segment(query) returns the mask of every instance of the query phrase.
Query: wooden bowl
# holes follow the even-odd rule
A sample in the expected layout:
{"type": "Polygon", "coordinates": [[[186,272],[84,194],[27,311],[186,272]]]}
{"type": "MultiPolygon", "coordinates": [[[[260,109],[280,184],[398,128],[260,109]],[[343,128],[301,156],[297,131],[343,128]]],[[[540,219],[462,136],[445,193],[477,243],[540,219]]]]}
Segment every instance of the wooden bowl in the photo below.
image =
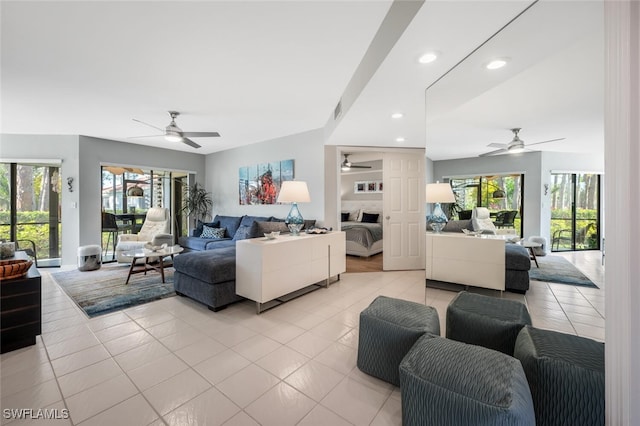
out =
{"type": "Polygon", "coordinates": [[[0,281],[10,279],[18,278],[26,275],[33,262],[32,260],[18,259],[13,259],[9,260],[0,260],[0,281]]]}

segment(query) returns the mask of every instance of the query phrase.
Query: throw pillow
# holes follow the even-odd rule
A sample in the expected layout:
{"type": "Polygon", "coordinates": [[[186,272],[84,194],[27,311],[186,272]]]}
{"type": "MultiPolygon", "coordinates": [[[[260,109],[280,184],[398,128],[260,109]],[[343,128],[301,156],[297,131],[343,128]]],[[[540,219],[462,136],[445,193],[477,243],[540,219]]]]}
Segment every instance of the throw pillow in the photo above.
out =
{"type": "Polygon", "coordinates": [[[349,221],[358,221],[360,216],[360,212],[362,212],[358,209],[354,211],[349,213],[349,221]]]}
{"type": "Polygon", "coordinates": [[[274,231],[278,231],[282,233],[289,233],[289,230],[286,224],[283,222],[276,221],[276,222],[270,221],[272,222],[254,222],[251,229],[250,234],[251,238],[263,237],[265,233],[269,233],[274,231]]]}
{"type": "Polygon", "coordinates": [[[344,222],[349,221],[349,212],[342,212],[341,215],[341,221],[344,222]]]}
{"type": "Polygon", "coordinates": [[[197,237],[201,237],[201,235],[203,231],[203,227],[204,225],[208,226],[212,228],[218,228],[220,224],[219,225],[219,221],[215,221],[210,223],[205,223],[198,219],[196,223],[196,227],[193,231],[193,232],[192,236],[197,237]]]}
{"type": "Polygon", "coordinates": [[[233,237],[233,240],[241,240],[251,238],[250,235],[251,229],[251,225],[240,225],[237,230],[233,237]]]}
{"type": "Polygon", "coordinates": [[[361,222],[366,223],[377,223],[379,215],[380,214],[364,213],[363,214],[361,222]]]}
{"type": "Polygon", "coordinates": [[[200,237],[203,238],[215,238],[217,239],[224,238],[226,228],[216,228],[205,225],[203,225],[203,229],[200,237]]]}

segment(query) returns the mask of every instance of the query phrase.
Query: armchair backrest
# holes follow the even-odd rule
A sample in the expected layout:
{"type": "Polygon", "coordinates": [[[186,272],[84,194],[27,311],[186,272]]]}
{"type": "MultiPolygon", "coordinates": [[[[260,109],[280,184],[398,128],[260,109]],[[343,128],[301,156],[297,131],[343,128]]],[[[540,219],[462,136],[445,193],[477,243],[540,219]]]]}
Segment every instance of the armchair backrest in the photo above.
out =
{"type": "Polygon", "coordinates": [[[490,214],[489,210],[485,207],[477,207],[473,209],[472,216],[472,223],[474,231],[481,231],[484,233],[496,234],[496,230],[495,226],[490,218],[490,214]]]}
{"type": "Polygon", "coordinates": [[[475,207],[472,212],[472,219],[489,219],[490,217],[490,213],[487,207],[475,207]]]}
{"type": "Polygon", "coordinates": [[[146,240],[151,241],[155,235],[163,233],[168,234],[170,233],[170,215],[168,209],[159,207],[151,207],[146,214],[145,220],[138,234],[138,239],[142,241],[146,240]]]}

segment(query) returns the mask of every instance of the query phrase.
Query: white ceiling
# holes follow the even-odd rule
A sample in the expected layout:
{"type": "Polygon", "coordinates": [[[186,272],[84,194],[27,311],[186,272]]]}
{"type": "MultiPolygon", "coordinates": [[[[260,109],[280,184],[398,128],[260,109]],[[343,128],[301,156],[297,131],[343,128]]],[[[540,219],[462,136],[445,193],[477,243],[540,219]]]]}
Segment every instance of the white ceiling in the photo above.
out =
{"type": "MultiPolygon", "coordinates": [[[[80,134],[206,154],[324,126],[378,30],[392,1],[369,1],[143,2],[102,2],[94,1],[2,2],[1,133],[56,134],[80,134]],[[133,121],[132,117],[162,128],[169,123],[168,109],[182,112],[177,124],[185,131],[219,131],[223,137],[193,139],[203,147],[197,150],[159,138],[131,139],[127,137],[157,134],[155,130],[133,121]]],[[[542,146],[546,151],[602,152],[603,68],[602,2],[541,0],[427,91],[428,120],[425,116],[425,89],[530,5],[531,1],[427,1],[359,96],[330,135],[326,143],[349,146],[425,147],[433,160],[474,156],[488,150],[487,143],[510,141],[510,127],[524,127],[521,136],[527,143],[564,136],[567,140],[542,146]],[[493,75],[480,66],[490,56],[509,56],[509,65],[493,75]],[[442,52],[439,60],[431,64],[419,65],[416,59],[429,48],[442,52]],[[397,110],[406,114],[400,121],[389,118],[397,110]],[[401,144],[394,141],[399,135],[407,140],[401,144]]]]}

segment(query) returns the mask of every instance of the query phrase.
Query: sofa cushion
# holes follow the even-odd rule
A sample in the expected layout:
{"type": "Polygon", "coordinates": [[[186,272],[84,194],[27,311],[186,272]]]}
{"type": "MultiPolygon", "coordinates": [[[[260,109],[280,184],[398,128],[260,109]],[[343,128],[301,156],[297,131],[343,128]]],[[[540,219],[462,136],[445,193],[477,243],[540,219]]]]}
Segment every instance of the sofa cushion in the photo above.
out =
{"type": "Polygon", "coordinates": [[[174,257],[173,263],[175,270],[209,284],[215,284],[235,280],[235,258],[236,252],[235,245],[232,247],[219,248],[212,250],[185,253],[174,257]]]}
{"type": "Polygon", "coordinates": [[[228,238],[212,239],[197,237],[179,237],[178,244],[184,248],[188,249],[190,251],[199,251],[206,250],[207,245],[213,242],[215,243],[225,241],[232,241],[228,238]]]}
{"type": "Polygon", "coordinates": [[[248,226],[250,227],[255,221],[259,221],[266,222],[270,221],[272,217],[249,216],[247,214],[247,216],[243,216],[241,222],[240,221],[240,226],[248,226]]]}
{"type": "Polygon", "coordinates": [[[223,238],[225,239],[221,239],[207,240],[207,241],[205,245],[204,250],[211,250],[220,248],[231,247],[235,247],[235,241],[231,239],[227,238],[223,238]]]}
{"type": "Polygon", "coordinates": [[[219,222],[219,227],[223,227],[227,229],[226,230],[225,237],[232,238],[235,234],[242,220],[243,216],[225,216],[215,215],[214,222],[216,221],[219,222]]]}
{"type": "Polygon", "coordinates": [[[518,244],[514,244],[507,243],[505,246],[505,268],[507,269],[527,271],[531,269],[531,261],[528,250],[524,247],[518,244]]]}

